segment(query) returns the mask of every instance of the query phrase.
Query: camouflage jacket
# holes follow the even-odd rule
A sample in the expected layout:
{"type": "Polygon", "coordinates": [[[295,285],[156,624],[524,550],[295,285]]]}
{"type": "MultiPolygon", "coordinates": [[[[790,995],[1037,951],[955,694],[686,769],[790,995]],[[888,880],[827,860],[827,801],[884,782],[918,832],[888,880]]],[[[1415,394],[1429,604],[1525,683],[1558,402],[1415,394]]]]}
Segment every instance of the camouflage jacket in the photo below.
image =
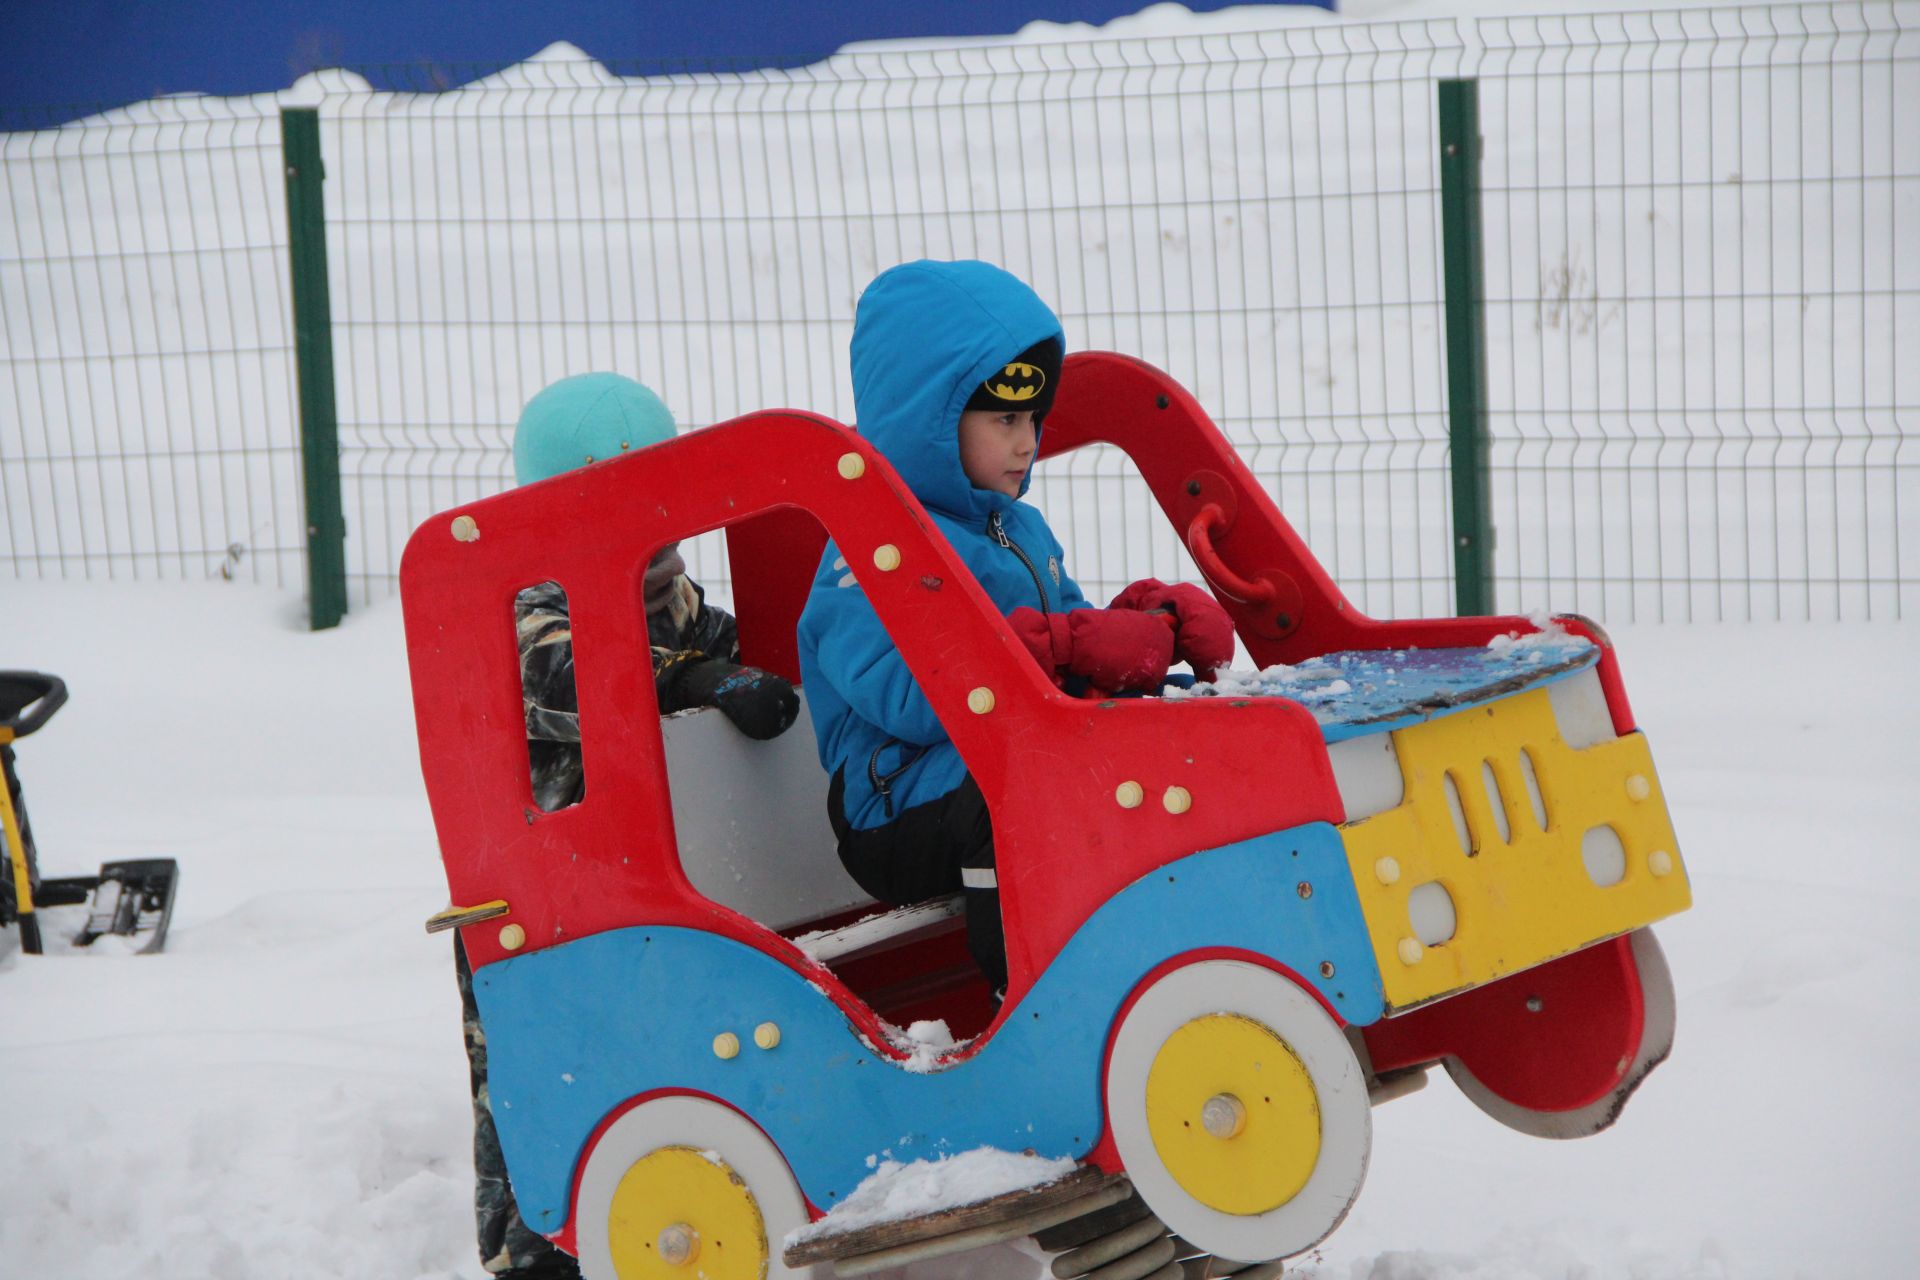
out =
{"type": "MultiPolygon", "coordinates": [[[[585,792],[568,607],[565,593],[557,583],[546,582],[519,592],[515,602],[517,638],[535,803],[548,812],[577,803],[585,792]]],[[[703,590],[683,574],[675,578],[666,604],[649,612],[648,624],[656,691],[662,714],[684,709],[688,704],[681,693],[682,678],[695,664],[708,660],[739,662],[736,620],[726,611],[705,604],[703,590]]]]}

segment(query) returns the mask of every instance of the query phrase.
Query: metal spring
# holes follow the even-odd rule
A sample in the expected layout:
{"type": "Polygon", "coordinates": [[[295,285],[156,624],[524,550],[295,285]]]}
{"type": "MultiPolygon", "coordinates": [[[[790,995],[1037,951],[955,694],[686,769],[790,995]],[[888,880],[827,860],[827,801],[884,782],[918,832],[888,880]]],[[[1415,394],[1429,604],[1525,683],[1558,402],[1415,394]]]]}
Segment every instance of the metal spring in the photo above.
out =
{"type": "Polygon", "coordinates": [[[1177,1236],[1135,1196],[1035,1234],[1035,1241],[1044,1249],[1057,1252],[1050,1266],[1055,1280],[1213,1280],[1230,1276],[1238,1280],[1275,1280],[1283,1274],[1282,1262],[1241,1263],[1213,1257],[1177,1236]]]}

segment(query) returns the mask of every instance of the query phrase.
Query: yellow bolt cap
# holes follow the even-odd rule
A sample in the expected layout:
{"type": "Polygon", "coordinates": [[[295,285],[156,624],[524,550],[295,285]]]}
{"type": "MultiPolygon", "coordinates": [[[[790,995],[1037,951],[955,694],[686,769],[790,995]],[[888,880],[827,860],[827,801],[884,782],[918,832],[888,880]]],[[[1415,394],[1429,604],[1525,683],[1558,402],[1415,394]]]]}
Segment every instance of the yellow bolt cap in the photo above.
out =
{"type": "Polygon", "coordinates": [[[461,515],[454,518],[451,524],[451,532],[454,539],[463,542],[476,542],[480,536],[476,521],[470,515],[461,515]]]}
{"type": "Polygon", "coordinates": [[[1192,807],[1192,797],[1185,787],[1173,786],[1166,789],[1163,795],[1163,805],[1169,813],[1177,815],[1187,812],[1192,807]]]}
{"type": "Polygon", "coordinates": [[[1655,877],[1663,877],[1668,875],[1674,870],[1674,862],[1671,854],[1664,850],[1655,850],[1648,855],[1648,869],[1655,877]]]}
{"type": "Polygon", "coordinates": [[[1209,1134],[1217,1139],[1228,1140],[1238,1136],[1246,1126],[1246,1109],[1238,1098],[1230,1094],[1222,1093],[1209,1098],[1203,1105],[1201,1112],[1202,1128],[1209,1134]]]}
{"type": "Polygon", "coordinates": [[[1423,959],[1425,948],[1416,938],[1402,938],[1398,945],[1398,957],[1404,965],[1410,966],[1418,964],[1423,959]]]}
{"type": "Polygon", "coordinates": [[[1628,777],[1625,784],[1626,793],[1631,800],[1638,802],[1647,800],[1651,794],[1651,788],[1649,780],[1643,775],[1635,774],[1628,777]]]}
{"type": "Polygon", "coordinates": [[[1385,856],[1378,859],[1374,866],[1375,875],[1382,885],[1391,885],[1397,882],[1401,874],[1401,869],[1397,859],[1390,856],[1385,856]]]}
{"type": "Polygon", "coordinates": [[[770,1050],[778,1046],[781,1041],[781,1034],[777,1024],[769,1021],[759,1024],[756,1028],[754,1034],[755,1043],[761,1050],[770,1050]]]}
{"type": "Polygon", "coordinates": [[[1118,785],[1115,790],[1115,799],[1119,806],[1126,809],[1132,809],[1142,805],[1144,798],[1144,789],[1138,781],[1128,780],[1118,785]]]}
{"type": "Polygon", "coordinates": [[[866,465],[862,456],[856,452],[849,452],[840,456],[837,465],[838,472],[844,478],[850,480],[857,479],[864,475],[866,465]]]}
{"type": "Polygon", "coordinates": [[[884,572],[889,572],[898,568],[901,562],[901,554],[898,548],[892,544],[883,544],[873,552],[873,561],[876,567],[884,572]]]}
{"type": "Polygon", "coordinates": [[[680,1267],[692,1262],[699,1252],[699,1238],[697,1233],[684,1223],[675,1223],[662,1231],[656,1243],[656,1247],[661,1260],[671,1266],[680,1267]]]}
{"type": "Polygon", "coordinates": [[[508,924],[501,929],[498,936],[499,943],[505,949],[510,951],[517,950],[525,944],[526,936],[524,928],[518,924],[508,924]]]}
{"type": "Polygon", "coordinates": [[[723,1060],[729,1060],[735,1058],[740,1052],[740,1042],[737,1036],[731,1032],[724,1032],[714,1037],[712,1044],[714,1055],[723,1060]]]}
{"type": "Polygon", "coordinates": [[[970,710],[976,714],[984,715],[993,711],[996,704],[995,695],[990,688],[983,686],[972,689],[968,694],[967,703],[970,710]]]}

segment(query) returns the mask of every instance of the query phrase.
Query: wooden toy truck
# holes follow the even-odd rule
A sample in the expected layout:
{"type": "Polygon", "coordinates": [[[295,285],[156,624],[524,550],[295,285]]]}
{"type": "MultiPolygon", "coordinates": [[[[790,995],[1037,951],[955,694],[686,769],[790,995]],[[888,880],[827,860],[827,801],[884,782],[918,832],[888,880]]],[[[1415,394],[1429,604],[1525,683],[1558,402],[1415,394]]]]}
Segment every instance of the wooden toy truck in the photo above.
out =
{"type": "Polygon", "coordinates": [[[1361,1189],[1372,1139],[1370,1105],[1440,1062],[1471,1099],[1502,1123],[1546,1137],[1599,1131],[1672,1044],[1672,984],[1648,924],[1689,906],[1689,890],[1657,776],[1606,636],[1578,617],[1549,645],[1523,617],[1370,620],[1349,605],[1191,396],[1151,366],[1113,354],[1070,357],[1042,456],[1106,440],[1132,458],[1259,665],[1318,663],[1368,686],[1318,709],[1281,697],[1077,700],[1052,687],[885,460],[848,427],[804,412],[762,412],[435,516],[414,533],[400,571],[423,770],[490,1049],[492,1104],[522,1216],[580,1258],[588,1276],[756,1276],[873,1269],[818,1240],[787,1250],[785,1237],[844,1202],[882,1151],[901,1161],[990,1147],[1064,1158],[1128,1180],[1153,1213],[1193,1247],[1227,1259],[1277,1259],[1304,1251],[1335,1229],[1361,1189]],[[763,745],[739,737],[711,711],[660,719],[651,685],[640,575],[658,546],[725,526],[745,660],[798,679],[793,629],[829,534],[978,779],[993,819],[1011,982],[997,1009],[967,959],[952,904],[873,905],[839,869],[807,724],[763,745]],[[580,804],[545,814],[532,801],[511,608],[517,590],[553,579],[570,600],[586,784],[580,804]],[[897,1028],[937,1016],[962,1038],[944,1054],[916,1053],[897,1028]]]}

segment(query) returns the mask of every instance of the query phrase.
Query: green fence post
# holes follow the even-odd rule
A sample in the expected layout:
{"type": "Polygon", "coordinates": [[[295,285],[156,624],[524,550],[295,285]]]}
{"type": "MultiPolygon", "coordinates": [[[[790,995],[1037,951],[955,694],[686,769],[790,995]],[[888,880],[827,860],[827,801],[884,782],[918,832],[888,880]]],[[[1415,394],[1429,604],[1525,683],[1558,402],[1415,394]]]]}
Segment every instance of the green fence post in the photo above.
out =
{"type": "Polygon", "coordinates": [[[295,350],[299,398],[307,530],[307,556],[311,630],[335,627],[347,610],[345,528],[342,506],[322,183],[324,176],[316,108],[282,108],[281,117],[289,231],[295,350]]]}
{"type": "Polygon", "coordinates": [[[1479,180],[1481,146],[1477,110],[1477,80],[1439,80],[1438,87],[1451,480],[1457,612],[1464,617],[1494,613],[1492,562],[1494,543],[1490,497],[1483,256],[1479,180]]]}

